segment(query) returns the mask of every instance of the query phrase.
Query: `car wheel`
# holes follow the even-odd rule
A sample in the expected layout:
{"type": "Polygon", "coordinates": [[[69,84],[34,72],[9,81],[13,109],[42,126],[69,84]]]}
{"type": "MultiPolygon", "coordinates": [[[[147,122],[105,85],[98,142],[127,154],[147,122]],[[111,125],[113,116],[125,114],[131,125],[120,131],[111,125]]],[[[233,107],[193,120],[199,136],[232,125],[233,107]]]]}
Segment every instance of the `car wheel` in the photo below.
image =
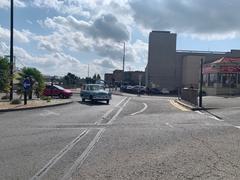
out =
{"type": "Polygon", "coordinates": [[[106,104],[109,104],[109,100],[106,100],[106,104]]]}
{"type": "Polygon", "coordinates": [[[64,97],[64,95],[63,94],[59,94],[59,98],[63,99],[64,97]]]}
{"type": "Polygon", "coordinates": [[[91,103],[95,103],[94,102],[93,96],[90,96],[89,98],[91,102],[91,103]]]}
{"type": "Polygon", "coordinates": [[[85,102],[85,100],[86,99],[82,98],[82,102],[85,102]]]}

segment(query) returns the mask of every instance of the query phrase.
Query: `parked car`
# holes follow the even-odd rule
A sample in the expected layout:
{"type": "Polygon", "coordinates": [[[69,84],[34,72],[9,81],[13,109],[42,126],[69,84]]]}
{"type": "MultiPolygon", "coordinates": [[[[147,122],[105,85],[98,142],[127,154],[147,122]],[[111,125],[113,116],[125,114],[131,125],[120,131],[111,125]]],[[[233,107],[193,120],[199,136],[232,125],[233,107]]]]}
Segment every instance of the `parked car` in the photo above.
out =
{"type": "Polygon", "coordinates": [[[162,94],[170,94],[170,92],[167,88],[163,88],[161,91],[162,94]]]}
{"type": "Polygon", "coordinates": [[[95,84],[87,84],[85,85],[84,85],[80,93],[80,95],[82,99],[82,100],[84,103],[86,99],[91,101],[92,103],[98,101],[106,101],[106,102],[108,105],[111,98],[111,93],[105,90],[103,85],[95,84]]]}
{"type": "Polygon", "coordinates": [[[72,95],[72,91],[67,89],[64,89],[63,87],[56,85],[47,85],[44,90],[43,93],[44,96],[56,96],[60,98],[70,98],[72,95]]]}

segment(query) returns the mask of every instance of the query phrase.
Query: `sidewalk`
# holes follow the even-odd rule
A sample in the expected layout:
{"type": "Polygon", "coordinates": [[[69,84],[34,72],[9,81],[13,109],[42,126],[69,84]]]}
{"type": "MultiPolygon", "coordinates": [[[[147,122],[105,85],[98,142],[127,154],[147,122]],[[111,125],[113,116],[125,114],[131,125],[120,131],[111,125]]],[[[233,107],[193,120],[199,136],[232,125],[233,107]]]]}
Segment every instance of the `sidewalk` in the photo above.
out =
{"type": "Polygon", "coordinates": [[[61,105],[68,104],[72,103],[74,101],[71,99],[54,99],[49,102],[48,102],[45,100],[28,100],[27,105],[24,105],[24,104],[23,100],[22,103],[17,105],[11,104],[9,103],[11,102],[0,102],[0,112],[14,111],[21,110],[33,109],[40,108],[55,106],[61,105]]]}

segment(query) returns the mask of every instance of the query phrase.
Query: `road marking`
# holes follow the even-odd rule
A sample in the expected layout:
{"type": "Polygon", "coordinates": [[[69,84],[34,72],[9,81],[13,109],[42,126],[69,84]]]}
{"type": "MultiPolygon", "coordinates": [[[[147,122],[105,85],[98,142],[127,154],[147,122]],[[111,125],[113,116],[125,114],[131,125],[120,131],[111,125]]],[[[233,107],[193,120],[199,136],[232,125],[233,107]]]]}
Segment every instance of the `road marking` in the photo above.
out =
{"type": "Polygon", "coordinates": [[[57,113],[56,113],[52,111],[48,110],[43,110],[42,114],[41,112],[40,115],[41,116],[52,116],[50,115],[58,116],[61,114],[57,113]]]}
{"type": "Polygon", "coordinates": [[[218,121],[222,122],[225,121],[214,116],[209,116],[210,118],[218,121]]]}
{"type": "Polygon", "coordinates": [[[166,125],[172,128],[174,127],[170,124],[168,123],[167,123],[165,123],[166,125]]]}
{"type": "Polygon", "coordinates": [[[102,136],[102,135],[105,131],[107,129],[101,129],[90,143],[88,146],[84,151],[74,163],[73,165],[63,177],[62,180],[67,180],[71,179],[72,174],[77,170],[77,168],[81,166],[86,158],[87,158],[91,151],[95,146],[96,144],[102,136]]]}
{"type": "Polygon", "coordinates": [[[240,129],[240,126],[233,126],[235,127],[239,129],[240,129]]]}
{"type": "Polygon", "coordinates": [[[127,97],[126,97],[122,99],[119,103],[114,106],[115,107],[109,110],[103,115],[101,119],[100,119],[93,124],[95,124],[99,125],[103,119],[106,119],[109,114],[113,112],[115,108],[119,106],[123,101],[127,99],[127,97]]]}
{"type": "Polygon", "coordinates": [[[194,111],[199,114],[204,115],[204,113],[200,111],[194,111]]]}
{"type": "Polygon", "coordinates": [[[131,97],[129,97],[125,103],[123,105],[111,119],[107,124],[112,124],[112,122],[116,119],[123,109],[131,99],[131,97]]]}
{"type": "Polygon", "coordinates": [[[126,97],[122,99],[119,103],[114,106],[117,107],[126,99],[128,98],[126,97]]]}
{"type": "Polygon", "coordinates": [[[133,116],[140,113],[144,112],[147,108],[148,107],[146,103],[143,103],[144,107],[144,108],[141,109],[141,110],[131,114],[129,115],[133,116]]]}
{"type": "Polygon", "coordinates": [[[30,179],[33,180],[37,180],[42,178],[54,164],[56,164],[58,160],[62,158],[66,153],[74,147],[74,145],[75,145],[90,131],[89,129],[85,129],[82,133],[78,135],[75,139],[66,146],[56,155],[40,170],[30,179]]]}
{"type": "Polygon", "coordinates": [[[175,107],[181,110],[182,111],[190,111],[190,110],[182,106],[175,102],[173,101],[175,100],[169,100],[170,103],[175,107]]]}

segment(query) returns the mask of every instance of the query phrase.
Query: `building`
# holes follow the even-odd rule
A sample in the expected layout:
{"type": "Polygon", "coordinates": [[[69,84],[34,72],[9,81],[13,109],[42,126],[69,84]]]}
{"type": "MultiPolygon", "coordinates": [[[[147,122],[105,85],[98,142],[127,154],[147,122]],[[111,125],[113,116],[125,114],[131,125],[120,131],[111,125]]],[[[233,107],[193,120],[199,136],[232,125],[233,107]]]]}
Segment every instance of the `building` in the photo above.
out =
{"type": "Polygon", "coordinates": [[[148,62],[146,72],[147,74],[146,85],[150,87],[166,88],[170,89],[174,89],[176,85],[176,34],[168,32],[169,31],[152,31],[149,36],[148,62]]]}
{"type": "Polygon", "coordinates": [[[140,81],[141,85],[145,85],[145,72],[141,71],[125,71],[124,74],[122,70],[114,70],[113,73],[107,73],[104,75],[104,79],[107,84],[110,85],[115,85],[120,86],[122,83],[132,85],[138,85],[140,81]]]}
{"type": "Polygon", "coordinates": [[[211,63],[207,64],[204,65],[203,72],[203,88],[205,92],[209,95],[223,95],[228,94],[232,95],[236,94],[240,94],[240,57],[233,57],[231,58],[227,57],[223,57],[211,63]]]}
{"type": "Polygon", "coordinates": [[[192,86],[198,88],[200,73],[200,62],[202,58],[205,65],[215,61],[220,58],[225,57],[240,57],[240,50],[231,50],[231,52],[220,52],[200,51],[176,50],[176,37],[177,35],[168,31],[152,31],[149,36],[149,44],[148,59],[148,63],[145,70],[146,74],[146,86],[150,88],[156,88],[161,89],[165,88],[171,91],[175,91],[179,88],[192,86]]]}

